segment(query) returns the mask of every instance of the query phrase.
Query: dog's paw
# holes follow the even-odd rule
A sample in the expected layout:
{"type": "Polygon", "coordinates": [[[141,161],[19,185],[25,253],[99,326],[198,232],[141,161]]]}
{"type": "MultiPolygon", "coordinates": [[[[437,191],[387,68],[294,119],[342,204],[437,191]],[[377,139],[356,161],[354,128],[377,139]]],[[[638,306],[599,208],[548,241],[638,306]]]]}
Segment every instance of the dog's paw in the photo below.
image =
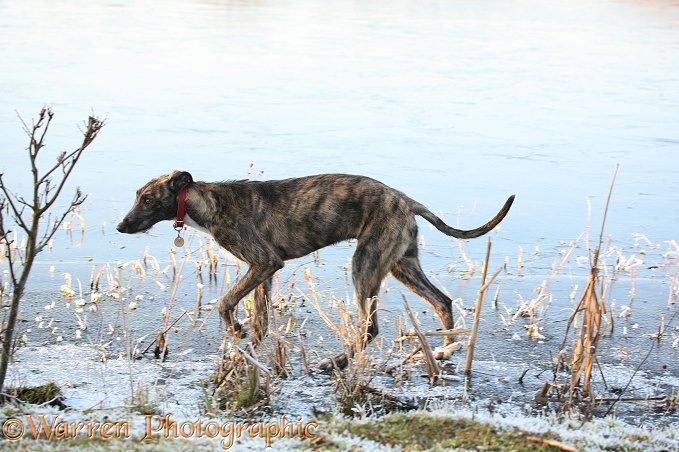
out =
{"type": "Polygon", "coordinates": [[[317,368],[327,373],[331,373],[335,369],[341,370],[347,367],[348,363],[348,359],[346,354],[342,354],[332,358],[326,358],[322,360],[317,364],[317,368]]]}
{"type": "Polygon", "coordinates": [[[240,322],[236,322],[232,325],[231,329],[231,333],[234,340],[246,339],[244,338],[246,338],[248,334],[246,329],[244,328],[240,322]]]}
{"type": "Polygon", "coordinates": [[[437,347],[434,351],[434,355],[435,359],[440,360],[448,360],[455,351],[463,347],[460,342],[456,342],[442,347],[437,347]]]}
{"type": "Polygon", "coordinates": [[[316,367],[320,370],[326,373],[331,373],[334,368],[333,360],[330,358],[325,358],[318,363],[316,367]]]}

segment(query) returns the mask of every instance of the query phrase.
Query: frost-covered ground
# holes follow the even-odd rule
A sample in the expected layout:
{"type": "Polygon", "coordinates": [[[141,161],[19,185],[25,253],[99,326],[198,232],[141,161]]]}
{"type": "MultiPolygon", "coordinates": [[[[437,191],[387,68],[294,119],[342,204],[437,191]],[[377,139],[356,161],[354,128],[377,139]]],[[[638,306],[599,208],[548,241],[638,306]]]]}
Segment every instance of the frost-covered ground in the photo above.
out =
{"type": "MultiPolygon", "coordinates": [[[[634,442],[661,450],[675,448],[677,414],[671,409],[679,387],[676,359],[677,348],[676,305],[667,303],[668,292],[673,298],[674,284],[662,271],[636,264],[634,279],[626,277],[625,262],[663,263],[665,271],[676,271],[676,247],[660,245],[632,247],[609,253],[611,282],[609,296],[614,331],[601,342],[600,369],[593,377],[598,395],[612,398],[621,393],[635,402],[616,405],[610,417],[581,424],[579,419],[558,423],[553,413],[559,407],[534,403],[533,396],[543,383],[552,379],[552,357],[561,345],[565,322],[588,268],[580,263],[586,251],[575,252],[565,267],[551,280],[546,293],[530,317],[515,316],[518,310],[537,299],[531,288],[555,271],[547,252],[524,258],[520,276],[509,268],[503,273],[497,307],[484,307],[472,377],[466,384],[463,370],[465,349],[443,362],[440,382],[430,385],[421,362],[406,365],[392,375],[379,370],[402,362],[412,348],[406,341],[402,349],[391,340],[398,328],[410,329],[400,302],[400,289],[392,280],[384,285],[379,337],[371,346],[372,364],[364,376],[379,391],[436,413],[467,417],[541,434],[550,430],[566,443],[588,450],[625,448],[645,450],[634,442]],[[648,402],[648,398],[665,396],[661,403],[648,402]],[[666,327],[664,337],[656,337],[660,326],[666,327]],[[644,259],[628,257],[635,252],[644,259]],[[631,299],[630,286],[637,298],[631,299]]],[[[191,439],[177,438],[186,447],[214,447],[219,438],[198,437],[196,422],[215,427],[246,421],[245,417],[214,417],[208,407],[224,329],[213,309],[214,299],[238,275],[237,265],[227,260],[216,284],[201,279],[195,271],[185,270],[173,298],[170,271],[139,276],[140,260],[106,267],[101,292],[85,290],[92,265],[56,264],[76,270],[72,276],[40,266],[37,270],[52,274],[48,288],[28,295],[23,307],[20,344],[10,369],[10,385],[23,386],[56,382],[61,388],[68,410],[59,413],[48,407],[28,408],[35,416],[59,414],[58,420],[88,426],[95,422],[127,423],[131,444],[138,445],[150,421],[157,430],[159,419],[172,419],[191,439]],[[169,355],[165,361],[154,358],[152,352],[142,353],[160,328],[176,318],[180,318],[168,332],[169,355]],[[160,417],[151,419],[137,413],[141,406],[160,417]]],[[[302,365],[300,343],[311,366],[342,347],[341,341],[312,307],[312,300],[334,321],[338,322],[340,300],[352,291],[344,269],[321,256],[288,268],[275,285],[277,303],[271,329],[287,344],[289,377],[273,379],[268,403],[248,419],[268,423],[285,418],[294,423],[319,422],[318,432],[335,431],[324,417],[337,411],[337,381],[315,370],[307,373],[302,365]]],[[[465,276],[451,270],[430,273],[438,280],[455,288],[456,313],[462,327],[468,326],[478,275],[465,276]]],[[[437,319],[418,298],[407,294],[423,330],[437,329],[437,319]]],[[[36,444],[22,409],[6,408],[3,417],[21,419],[27,434],[18,444],[24,446],[36,444]]],[[[373,450],[364,440],[328,433],[333,443],[373,450]]],[[[232,447],[259,448],[267,441],[242,434],[232,447]]],[[[271,336],[259,350],[261,361],[270,368],[271,336]]],[[[295,447],[294,441],[276,440],[276,448],[295,447]]],[[[601,405],[594,414],[601,417],[611,405],[601,405]]],[[[568,246],[556,247],[558,263],[568,246]]],[[[369,413],[368,407],[355,406],[355,414],[369,413]]],[[[428,256],[432,262],[449,261],[447,257],[428,256]]],[[[187,268],[203,254],[190,255],[187,268]]],[[[350,302],[344,308],[355,312],[350,302]]]]}
{"type": "MultiPolygon", "coordinates": [[[[23,437],[13,441],[0,439],[0,448],[12,447],[21,450],[44,450],[48,447],[57,450],[77,448],[92,450],[123,448],[130,450],[212,450],[227,449],[237,451],[262,450],[270,446],[277,450],[320,450],[315,442],[322,438],[337,450],[373,450],[396,451],[404,450],[398,445],[387,445],[338,431],[332,420],[328,421],[270,418],[250,422],[254,424],[261,423],[257,431],[246,425],[246,421],[204,416],[199,418],[180,416],[170,417],[133,414],[123,409],[85,411],[75,410],[62,411],[55,408],[30,406],[21,408],[5,405],[0,411],[5,435],[17,434],[17,427],[7,425],[17,420],[22,423],[23,437]],[[271,427],[282,423],[287,423],[289,429],[282,434],[271,427]],[[113,426],[104,435],[98,426],[107,422],[113,426]],[[66,425],[66,436],[59,434],[59,424],[66,425]],[[96,425],[94,432],[88,434],[87,427],[96,425]],[[296,434],[301,421],[303,434],[296,434]],[[50,430],[51,440],[45,438],[46,430],[50,430]],[[161,417],[166,423],[164,428],[158,421],[161,417]],[[36,440],[35,430],[43,434],[36,440]],[[67,432],[79,425],[75,433],[67,432]]],[[[549,437],[561,444],[588,451],[624,450],[629,451],[670,451],[679,449],[679,426],[674,425],[661,428],[645,428],[632,426],[612,417],[584,422],[578,419],[557,420],[550,417],[536,417],[516,415],[508,416],[478,412],[463,408],[453,407],[409,414],[408,416],[430,416],[434,423],[443,418],[466,419],[495,426],[499,435],[504,431],[517,429],[537,438],[549,437]]],[[[380,419],[367,417],[352,422],[378,424],[380,419]]]]}
{"type": "MultiPolygon", "coordinates": [[[[216,356],[196,356],[186,353],[178,360],[163,362],[153,359],[107,358],[95,348],[68,344],[26,348],[19,349],[13,368],[13,379],[30,385],[54,380],[61,386],[67,410],[46,406],[4,406],[1,413],[3,424],[17,419],[23,426],[23,437],[12,444],[30,450],[40,450],[47,446],[46,439],[35,440],[35,431],[48,430],[53,436],[49,443],[51,447],[86,447],[118,444],[122,439],[125,447],[194,450],[213,450],[222,446],[235,450],[260,450],[267,446],[267,427],[269,431],[269,441],[278,451],[315,446],[313,440],[319,437],[341,448],[356,450],[403,450],[397,446],[389,446],[338,432],[331,417],[316,414],[333,410],[334,380],[322,373],[298,374],[276,381],[267,409],[248,418],[210,415],[204,408],[208,385],[203,383],[214,373],[216,356]],[[59,424],[78,429],[69,437],[59,437],[59,424]],[[136,407],[142,401],[153,407],[153,414],[139,414],[136,407]],[[106,422],[111,424],[107,439],[98,429],[106,422]],[[300,440],[297,433],[300,423],[309,438],[300,440]],[[287,435],[278,433],[282,422],[290,428],[287,435]],[[254,430],[244,424],[262,424],[254,430]],[[94,428],[94,433],[88,433],[87,428],[94,428]]],[[[679,427],[668,417],[663,427],[638,427],[613,416],[586,422],[577,417],[566,419],[547,414],[537,414],[520,392],[529,390],[501,377],[512,366],[486,362],[477,363],[475,378],[478,384],[472,384],[465,396],[464,379],[453,372],[454,358],[442,383],[432,387],[417,375],[396,385],[393,378],[379,374],[373,376],[372,385],[396,396],[424,401],[431,416],[471,419],[496,426],[500,429],[518,429],[539,437],[549,436],[581,450],[677,450],[679,446],[679,427]],[[481,398],[482,388],[501,385],[514,388],[504,401],[496,397],[481,398]]],[[[357,422],[379,422],[379,418],[367,416],[357,422]]],[[[652,382],[641,381],[636,386],[652,386],[652,382]]],[[[1,445],[8,446],[9,442],[4,439],[1,445]]],[[[17,431],[5,430],[5,435],[17,431]]]]}
{"type": "MultiPolygon", "coordinates": [[[[49,1],[0,3],[0,33],[3,86],[11,87],[0,98],[3,173],[19,195],[25,196],[24,137],[16,112],[27,121],[43,101],[59,107],[48,149],[59,152],[72,146],[73,126],[89,111],[107,115],[109,126],[93,154],[81,161],[75,183],[91,194],[81,213],[88,231],[63,234],[35,266],[21,309],[20,342],[8,383],[26,385],[57,381],[70,408],[63,416],[73,422],[130,420],[139,438],[145,420],[128,409],[144,402],[160,413],[191,421],[207,417],[201,409],[224,329],[207,308],[238,275],[233,262],[220,258],[218,283],[211,286],[206,277],[208,262],[199,252],[191,256],[176,297],[171,297],[171,260],[182,260],[181,252],[167,255],[174,233],[167,223],[144,235],[124,236],[113,229],[132,203],[135,190],[152,177],[178,168],[190,170],[198,181],[261,175],[270,180],[331,171],[369,175],[405,192],[462,229],[482,225],[509,194],[517,193],[517,202],[494,236],[491,271],[504,263],[506,270],[498,279],[496,307],[484,306],[471,383],[465,390],[459,355],[444,365],[441,383],[431,387],[418,364],[396,377],[375,373],[372,384],[388,393],[495,422],[522,422],[532,428],[566,429],[561,437],[572,444],[596,431],[601,444],[632,432],[650,447],[676,449],[676,443],[656,444],[638,428],[654,428],[652,434],[672,439],[677,414],[643,402],[648,396],[676,397],[679,386],[677,311],[679,246],[673,241],[677,222],[676,136],[679,10],[674,2],[567,1],[331,2],[300,0],[281,2],[177,1],[156,9],[144,2],[90,2],[74,9],[49,1]],[[569,429],[548,419],[552,408],[535,405],[532,394],[551,377],[554,357],[559,355],[566,322],[584,286],[590,256],[584,243],[553,279],[553,270],[588,220],[598,225],[613,166],[621,164],[607,225],[614,247],[602,272],[613,280],[606,294],[607,319],[613,323],[601,343],[596,388],[604,396],[624,395],[640,401],[615,407],[619,421],[599,420],[569,429]],[[169,334],[170,355],[164,363],[141,353],[158,331],[187,311],[169,334]],[[103,270],[102,289],[91,291],[88,282],[103,270]],[[67,273],[72,283],[59,293],[67,273]],[[620,426],[606,438],[611,422],[620,426]],[[195,262],[204,262],[201,280],[195,262]]],[[[336,320],[338,300],[352,298],[346,271],[353,247],[343,244],[330,251],[322,250],[320,265],[310,258],[290,265],[277,283],[284,298],[275,327],[290,345],[291,377],[275,382],[266,416],[312,419],[313,413],[333,411],[335,383],[330,377],[301,372],[299,343],[303,340],[311,365],[342,347],[299,290],[309,292],[300,270],[311,269],[326,312],[336,320]]],[[[469,326],[486,243],[456,243],[423,225],[421,255],[424,269],[454,299],[460,327],[469,326]]],[[[379,314],[381,347],[373,351],[377,365],[404,355],[390,355],[398,318],[405,324],[398,286],[390,281],[379,314]]],[[[424,331],[440,327],[429,306],[407,295],[424,331]]],[[[214,450],[214,440],[190,440],[214,450]]],[[[52,413],[44,406],[31,412],[52,413]]]]}

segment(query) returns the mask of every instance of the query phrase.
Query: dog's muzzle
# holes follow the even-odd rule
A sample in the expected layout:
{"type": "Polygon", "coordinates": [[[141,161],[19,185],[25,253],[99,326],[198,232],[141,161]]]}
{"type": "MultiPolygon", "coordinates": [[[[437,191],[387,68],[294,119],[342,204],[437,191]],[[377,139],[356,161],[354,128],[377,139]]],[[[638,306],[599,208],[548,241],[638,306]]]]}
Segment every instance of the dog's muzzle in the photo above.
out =
{"type": "Polygon", "coordinates": [[[116,227],[117,231],[121,233],[129,233],[130,231],[130,229],[128,225],[123,221],[121,221],[116,227]]]}

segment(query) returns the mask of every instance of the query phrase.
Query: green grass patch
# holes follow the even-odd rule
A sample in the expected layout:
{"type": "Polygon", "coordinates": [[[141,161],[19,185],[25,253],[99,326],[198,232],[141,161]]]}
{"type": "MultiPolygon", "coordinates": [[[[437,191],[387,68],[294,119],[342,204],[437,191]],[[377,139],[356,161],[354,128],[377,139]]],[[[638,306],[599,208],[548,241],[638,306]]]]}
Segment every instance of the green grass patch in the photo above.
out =
{"type": "Polygon", "coordinates": [[[331,432],[351,435],[389,446],[396,446],[409,450],[451,450],[456,449],[494,451],[525,450],[538,451],[556,451],[562,449],[542,443],[541,439],[558,440],[552,435],[541,435],[539,440],[533,435],[517,429],[500,429],[495,426],[468,419],[432,416],[425,413],[415,414],[392,414],[381,418],[359,421],[336,419],[319,429],[320,437],[315,440],[317,450],[340,450],[341,446],[322,434],[331,432]]]}
{"type": "Polygon", "coordinates": [[[60,388],[55,382],[49,382],[45,384],[37,386],[25,386],[13,388],[9,388],[5,391],[11,396],[8,400],[17,400],[25,403],[38,405],[47,404],[61,408],[65,408],[61,394],[60,388]]]}

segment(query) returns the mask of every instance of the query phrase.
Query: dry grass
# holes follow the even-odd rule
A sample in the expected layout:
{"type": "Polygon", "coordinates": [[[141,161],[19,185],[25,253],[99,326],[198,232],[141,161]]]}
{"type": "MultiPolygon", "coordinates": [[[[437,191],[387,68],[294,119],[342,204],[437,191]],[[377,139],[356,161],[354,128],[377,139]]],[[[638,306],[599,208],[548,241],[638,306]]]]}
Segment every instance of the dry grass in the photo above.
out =
{"type": "Polygon", "coordinates": [[[579,301],[569,318],[564,339],[557,361],[552,384],[546,383],[535,398],[541,401],[554,401],[563,402],[565,411],[569,411],[577,404],[586,403],[589,408],[584,412],[591,416],[596,400],[592,385],[592,377],[593,371],[598,363],[597,355],[599,344],[609,324],[606,317],[605,296],[608,285],[601,280],[600,273],[601,266],[600,257],[602,250],[605,222],[617,170],[617,166],[609,191],[597,245],[592,252],[589,272],[586,285],[579,301]],[[576,331],[573,341],[572,348],[569,357],[566,345],[571,329],[576,331]],[[560,384],[562,369],[567,371],[566,383],[560,384]]]}
{"type": "Polygon", "coordinates": [[[211,392],[206,394],[203,409],[205,413],[216,415],[225,413],[231,416],[235,415],[248,416],[263,407],[269,400],[271,392],[271,383],[272,375],[267,368],[247,352],[234,345],[229,352],[225,354],[218,363],[217,371],[213,377],[211,383],[213,388],[211,392]]]}

